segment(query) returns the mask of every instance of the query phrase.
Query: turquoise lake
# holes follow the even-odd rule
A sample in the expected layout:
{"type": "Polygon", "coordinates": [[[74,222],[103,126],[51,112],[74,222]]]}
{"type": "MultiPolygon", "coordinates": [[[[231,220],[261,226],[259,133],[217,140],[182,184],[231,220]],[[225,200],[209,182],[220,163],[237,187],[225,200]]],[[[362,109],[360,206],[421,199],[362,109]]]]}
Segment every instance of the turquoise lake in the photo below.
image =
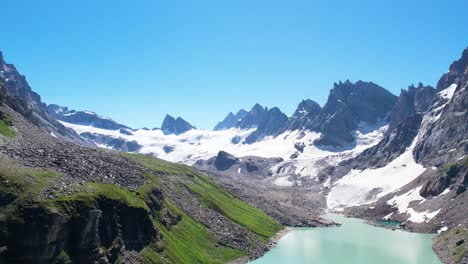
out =
{"type": "Polygon", "coordinates": [[[440,261],[432,250],[432,238],[436,235],[395,231],[366,224],[364,220],[352,218],[347,218],[341,215],[331,214],[323,216],[343,225],[339,227],[317,228],[295,228],[281,239],[275,247],[262,257],[252,262],[252,264],[307,263],[330,264],[338,264],[342,263],[353,264],[440,264],[440,261]]]}

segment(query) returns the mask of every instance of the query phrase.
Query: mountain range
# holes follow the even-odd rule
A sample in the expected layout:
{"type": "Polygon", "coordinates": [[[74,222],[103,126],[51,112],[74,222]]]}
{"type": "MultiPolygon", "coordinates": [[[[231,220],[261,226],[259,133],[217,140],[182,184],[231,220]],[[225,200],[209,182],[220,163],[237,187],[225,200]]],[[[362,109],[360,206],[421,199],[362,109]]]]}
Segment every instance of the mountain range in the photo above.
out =
{"type": "MultiPolygon", "coordinates": [[[[29,207],[28,200],[13,186],[3,183],[4,194],[0,200],[0,206],[24,215],[3,214],[0,244],[7,248],[1,257],[24,261],[19,257],[20,251],[49,260],[63,254],[74,261],[84,261],[80,256],[90,254],[89,245],[106,248],[94,258],[106,258],[108,262],[117,263],[117,259],[136,259],[165,256],[175,263],[186,262],[176,257],[175,249],[165,237],[176,236],[178,223],[185,218],[184,228],[193,228],[195,222],[207,225],[207,230],[198,230],[207,236],[219,254],[232,247],[239,254],[261,254],[264,242],[283,225],[301,226],[328,225],[316,216],[325,209],[370,220],[399,221],[403,229],[421,232],[445,232],[455,238],[464,239],[458,227],[467,228],[468,142],[468,47],[459,60],[453,62],[434,88],[425,84],[410,85],[397,96],[373,82],[345,80],[334,84],[323,107],[309,98],[300,102],[293,115],[287,116],[277,107],[268,108],[256,103],[249,111],[231,112],[210,131],[198,129],[180,117],[166,116],[160,128],[151,129],[135,129],[89,111],[75,111],[55,104],[45,105],[12,64],[5,64],[0,52],[1,138],[0,153],[23,168],[51,169],[65,177],[60,181],[49,183],[47,176],[39,176],[45,189],[38,191],[17,183],[42,206],[29,207]],[[86,233],[80,245],[67,241],[73,237],[65,226],[71,225],[84,232],[90,226],[99,230],[103,228],[93,213],[100,209],[104,224],[113,230],[101,231],[99,238],[86,233]],[[262,210],[263,214],[252,206],[247,210],[263,220],[268,231],[256,229],[256,224],[241,222],[231,213],[246,206],[236,196],[262,210]],[[23,229],[19,235],[34,242],[43,250],[35,252],[25,243],[16,241],[10,234],[23,229]],[[105,188],[115,188],[99,184],[126,187],[113,191],[120,193],[128,203],[115,204],[114,194],[107,195],[105,188]],[[156,220],[156,228],[146,235],[140,230],[132,230],[131,221],[136,221],[143,227],[156,220]],[[217,195],[205,197],[208,186],[215,186],[216,192],[231,193],[227,201],[219,201],[217,195]],[[40,227],[43,221],[61,231],[59,236],[50,229],[37,233],[32,229],[40,227]],[[32,218],[39,211],[38,223],[25,228],[24,222],[32,218]],[[245,240],[238,243],[229,235],[233,232],[245,234],[245,240]],[[121,211],[134,210],[135,219],[126,219],[121,211]],[[138,198],[148,182],[158,183],[138,198]],[[115,214],[122,218],[119,223],[110,221],[115,214]],[[67,217],[62,218],[51,211],[51,207],[67,217]],[[213,225],[211,221],[222,221],[222,226],[213,225]],[[221,210],[216,206],[229,206],[228,211],[221,210]],[[74,213],[88,216],[75,218],[74,213]],[[121,151],[133,154],[119,154],[114,151],[121,151]],[[139,212],[134,206],[146,209],[139,212]],[[138,243],[132,244],[136,234],[138,243]],[[253,249],[246,246],[252,242],[253,249]]],[[[436,239],[436,252],[444,263],[462,263],[452,256],[466,249],[466,243],[454,245],[445,240],[436,239]]]]}

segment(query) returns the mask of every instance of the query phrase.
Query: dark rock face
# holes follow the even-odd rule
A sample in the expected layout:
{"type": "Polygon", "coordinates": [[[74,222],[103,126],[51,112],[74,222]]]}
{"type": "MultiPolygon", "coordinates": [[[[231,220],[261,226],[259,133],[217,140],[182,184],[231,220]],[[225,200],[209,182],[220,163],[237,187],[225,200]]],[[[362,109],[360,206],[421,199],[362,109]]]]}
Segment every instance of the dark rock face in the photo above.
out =
{"type": "Polygon", "coordinates": [[[33,123],[49,133],[52,133],[61,139],[73,142],[78,144],[90,146],[92,143],[85,141],[71,129],[65,127],[48,114],[47,107],[41,100],[41,98],[37,93],[33,92],[26,80],[25,76],[21,75],[13,64],[8,64],[3,60],[3,56],[0,51],[0,78],[2,85],[2,101],[33,123]]]}
{"type": "Polygon", "coordinates": [[[287,129],[292,131],[297,130],[302,130],[308,127],[310,122],[315,119],[322,109],[320,105],[314,101],[308,99],[302,101],[298,106],[293,115],[289,118],[287,129]]]}
{"type": "Polygon", "coordinates": [[[236,125],[237,128],[244,129],[257,128],[267,117],[268,113],[268,109],[263,107],[259,104],[255,104],[249,112],[245,115],[243,119],[239,121],[236,125]]]}
{"type": "Polygon", "coordinates": [[[177,135],[182,134],[190,130],[196,128],[180,117],[177,118],[177,119],[167,114],[162,124],[161,129],[165,134],[175,134],[177,135]]]}
{"type": "Polygon", "coordinates": [[[165,145],[163,148],[164,152],[167,153],[173,152],[175,148],[174,146],[165,145]]]}
{"type": "Polygon", "coordinates": [[[247,111],[244,110],[244,109],[240,109],[235,115],[231,112],[227,115],[223,121],[218,123],[214,128],[215,131],[223,130],[228,129],[235,127],[237,123],[241,120],[247,115],[247,111]]]}
{"type": "Polygon", "coordinates": [[[435,97],[426,117],[422,125],[421,135],[414,152],[416,161],[428,166],[439,166],[468,154],[468,115],[468,49],[465,49],[461,59],[452,64],[448,73],[443,75],[437,86],[438,93],[435,97]],[[450,91],[453,92],[453,96],[448,95],[450,91]],[[443,85],[447,87],[442,88],[443,85]]]}
{"type": "Polygon", "coordinates": [[[131,130],[130,128],[124,125],[118,123],[109,118],[104,117],[100,116],[93,112],[87,111],[83,111],[69,110],[68,107],[62,107],[55,104],[51,104],[47,106],[47,110],[50,115],[55,118],[62,121],[73,124],[91,126],[104,129],[113,130],[123,129],[127,129],[131,130]]]}
{"type": "Polygon", "coordinates": [[[303,153],[306,146],[303,142],[299,142],[301,143],[296,143],[294,144],[294,148],[300,152],[303,153]]]}
{"type": "Polygon", "coordinates": [[[461,160],[461,161],[445,165],[428,180],[424,184],[420,191],[420,195],[425,198],[434,197],[439,195],[446,189],[450,187],[456,190],[456,196],[464,192],[468,186],[468,158],[461,160]]]}
{"type": "Polygon", "coordinates": [[[383,120],[386,116],[393,108],[398,98],[383,88],[371,82],[358,81],[354,83],[347,81],[343,83],[334,84],[334,88],[331,90],[327,102],[319,114],[314,121],[310,123],[308,129],[322,132],[322,138],[313,143],[317,145],[330,145],[342,147],[350,144],[355,140],[350,132],[356,128],[361,121],[370,124],[375,124],[378,120],[383,120]]]}
{"type": "Polygon", "coordinates": [[[216,157],[215,162],[214,160],[214,165],[217,170],[223,171],[228,169],[233,166],[233,165],[239,161],[236,157],[224,151],[220,151],[216,157]]]}
{"type": "Polygon", "coordinates": [[[131,207],[121,202],[103,198],[96,200],[96,203],[74,202],[65,206],[74,210],[67,215],[60,214],[40,205],[25,205],[21,209],[17,221],[9,221],[7,227],[9,231],[6,240],[8,251],[6,257],[12,263],[49,263],[63,251],[67,251],[70,259],[76,263],[92,263],[101,259],[106,259],[115,264],[115,259],[122,249],[138,251],[158,238],[159,233],[155,228],[147,211],[142,208],[131,207]],[[96,254],[95,249],[102,247],[108,249],[108,254],[96,254]],[[112,256],[112,247],[117,247],[116,255],[112,256]]]}
{"type": "Polygon", "coordinates": [[[402,90],[397,103],[390,116],[390,122],[389,127],[387,131],[390,132],[399,124],[407,118],[413,115],[418,114],[422,114],[426,112],[429,108],[432,100],[435,94],[435,89],[430,86],[424,86],[420,82],[416,88],[414,85],[409,86],[407,90],[402,90]]]}
{"type": "Polygon", "coordinates": [[[417,114],[407,118],[402,122],[391,132],[384,137],[377,145],[365,150],[359,155],[356,158],[343,162],[343,164],[352,163],[352,168],[355,169],[379,168],[384,166],[405,152],[406,148],[410,146],[418,132],[421,122],[422,116],[417,114]]]}
{"type": "Polygon", "coordinates": [[[278,135],[286,126],[288,121],[288,117],[283,113],[282,113],[280,109],[275,107],[267,111],[264,119],[260,121],[256,130],[249,135],[244,141],[249,144],[253,143],[267,136],[271,136],[278,135]]]}
{"type": "Polygon", "coordinates": [[[259,167],[255,161],[249,160],[245,162],[245,166],[247,171],[250,172],[254,172],[259,170],[259,167]]]}

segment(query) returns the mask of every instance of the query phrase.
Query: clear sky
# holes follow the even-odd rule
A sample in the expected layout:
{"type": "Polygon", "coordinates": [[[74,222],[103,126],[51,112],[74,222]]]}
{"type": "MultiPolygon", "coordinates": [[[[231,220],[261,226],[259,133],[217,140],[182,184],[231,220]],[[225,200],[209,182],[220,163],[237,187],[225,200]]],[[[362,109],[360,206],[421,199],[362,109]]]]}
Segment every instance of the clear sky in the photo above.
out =
{"type": "Polygon", "coordinates": [[[14,63],[45,102],[63,105],[82,110],[92,110],[133,127],[155,127],[160,125],[166,113],[182,117],[197,127],[210,129],[229,112],[244,108],[248,110],[256,102],[270,107],[277,106],[290,116],[301,99],[310,98],[323,105],[334,82],[345,79],[372,81],[386,88],[395,94],[412,83],[422,82],[433,85],[468,44],[468,0],[425,1],[377,0],[368,1],[220,0],[165,1],[151,0],[82,0],[78,1],[50,0],[0,0],[1,21],[0,48],[8,62],[14,63]]]}

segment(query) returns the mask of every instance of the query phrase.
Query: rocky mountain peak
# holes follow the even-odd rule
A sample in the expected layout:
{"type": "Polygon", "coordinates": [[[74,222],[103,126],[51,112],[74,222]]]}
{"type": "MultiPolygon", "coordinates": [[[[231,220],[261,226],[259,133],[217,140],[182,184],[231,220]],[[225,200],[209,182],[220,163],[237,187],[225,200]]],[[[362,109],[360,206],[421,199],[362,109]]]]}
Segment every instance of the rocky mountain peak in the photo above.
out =
{"type": "Polygon", "coordinates": [[[246,138],[245,143],[249,144],[257,141],[262,138],[266,136],[275,136],[284,131],[288,121],[287,115],[282,112],[278,107],[273,107],[265,112],[261,120],[259,121],[257,129],[253,132],[246,138]]]}
{"type": "Polygon", "coordinates": [[[300,130],[304,129],[309,126],[310,122],[319,114],[322,108],[319,104],[312,100],[307,99],[301,101],[293,114],[288,121],[288,125],[287,129],[292,131],[300,129],[300,130]]]}
{"type": "Polygon", "coordinates": [[[161,128],[161,129],[164,133],[165,134],[174,134],[179,135],[177,134],[182,134],[190,130],[196,128],[180,117],[175,118],[168,114],[167,114],[163,121],[161,128]]]}
{"type": "Polygon", "coordinates": [[[237,128],[243,129],[247,129],[254,128],[258,127],[261,122],[265,119],[268,113],[268,108],[264,107],[257,103],[251,109],[236,125],[237,128]]]}
{"type": "Polygon", "coordinates": [[[397,97],[382,87],[372,82],[365,82],[360,80],[355,83],[348,81],[335,83],[333,88],[330,92],[327,102],[316,118],[308,125],[308,129],[314,130],[322,132],[322,137],[314,143],[317,145],[331,145],[340,147],[348,145],[352,143],[354,139],[351,133],[360,123],[375,124],[378,120],[383,120],[392,109],[397,101],[397,97]]]}
{"type": "Polygon", "coordinates": [[[215,131],[223,130],[228,129],[235,127],[238,122],[247,115],[248,112],[243,109],[240,109],[235,115],[231,112],[225,117],[223,121],[219,122],[214,128],[215,131]]]}
{"type": "Polygon", "coordinates": [[[420,82],[416,87],[412,83],[406,90],[402,89],[400,95],[396,104],[390,115],[390,121],[389,128],[386,132],[391,132],[395,127],[409,117],[416,114],[422,114],[426,112],[430,106],[430,105],[435,94],[435,89],[430,86],[425,86],[420,82]]]}

